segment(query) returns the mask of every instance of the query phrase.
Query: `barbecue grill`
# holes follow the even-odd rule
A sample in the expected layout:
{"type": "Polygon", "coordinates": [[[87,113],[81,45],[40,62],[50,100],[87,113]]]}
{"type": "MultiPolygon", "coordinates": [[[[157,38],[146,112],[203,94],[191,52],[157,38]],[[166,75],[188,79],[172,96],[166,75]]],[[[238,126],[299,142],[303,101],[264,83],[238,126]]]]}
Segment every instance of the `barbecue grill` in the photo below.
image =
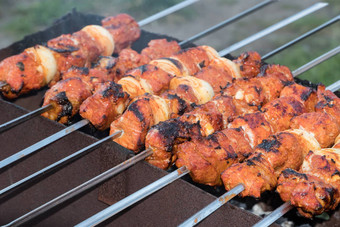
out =
{"type": "MultiPolygon", "coordinates": [[[[108,142],[87,155],[75,161],[59,171],[55,171],[27,185],[16,190],[8,196],[1,198],[0,215],[0,223],[5,224],[95,176],[127,159],[132,155],[130,151],[112,142],[108,142]]],[[[178,180],[156,193],[110,219],[103,224],[126,226],[143,225],[157,226],[161,225],[172,226],[179,224],[223,193],[221,188],[210,188],[193,184],[187,176],[184,180],[178,180]]],[[[133,167],[114,177],[99,187],[90,190],[60,205],[30,222],[29,225],[46,226],[67,226],[76,224],[114,203],[163,176],[168,174],[144,162],[139,162],[133,167]]],[[[22,160],[18,163],[0,171],[0,185],[8,185],[90,144],[105,136],[107,132],[97,132],[91,126],[87,126],[79,132],[75,132],[64,138],[48,146],[44,150],[22,160]]],[[[0,134],[2,149],[0,156],[1,160],[65,127],[41,117],[37,117],[0,134]]],[[[0,59],[20,52],[25,48],[35,44],[45,42],[49,39],[63,33],[69,33],[81,29],[84,25],[99,22],[102,17],[94,15],[86,15],[76,12],[72,12],[61,19],[48,29],[33,35],[0,51],[0,59]],[[71,26],[65,31],[66,24],[71,26]]],[[[232,226],[249,226],[256,223],[260,218],[236,206],[228,204],[203,221],[201,225],[223,225],[227,223],[232,226]]],[[[27,112],[25,109],[38,109],[45,90],[12,101],[0,100],[0,107],[1,111],[0,122],[6,122],[27,112]]],[[[175,38],[143,31],[141,38],[133,45],[133,49],[140,51],[150,39],[161,38],[173,39],[175,38]]],[[[339,207],[331,217],[329,221],[321,221],[321,225],[338,225],[339,207]]],[[[253,204],[252,199],[239,199],[235,202],[253,204]]],[[[278,200],[273,193],[262,199],[278,200]]],[[[301,218],[295,216],[294,219],[298,219],[301,223],[301,218]]]]}

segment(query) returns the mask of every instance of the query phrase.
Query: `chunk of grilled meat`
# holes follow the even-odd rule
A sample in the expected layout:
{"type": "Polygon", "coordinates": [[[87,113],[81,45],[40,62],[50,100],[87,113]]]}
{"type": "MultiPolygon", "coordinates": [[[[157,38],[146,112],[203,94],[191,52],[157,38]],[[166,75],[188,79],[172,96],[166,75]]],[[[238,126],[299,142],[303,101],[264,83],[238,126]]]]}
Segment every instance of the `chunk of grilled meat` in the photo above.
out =
{"type": "Polygon", "coordinates": [[[302,166],[299,172],[292,169],[287,169],[283,171],[278,180],[278,185],[277,190],[283,201],[289,201],[293,206],[297,207],[299,212],[304,216],[310,218],[316,215],[322,214],[323,212],[335,209],[338,205],[340,201],[340,148],[325,148],[320,150],[310,151],[305,158],[302,166]]]}
{"type": "Polygon", "coordinates": [[[48,111],[43,113],[42,116],[46,117],[52,120],[58,121],[61,123],[68,123],[70,116],[74,116],[79,110],[80,103],[84,100],[91,95],[91,88],[79,78],[69,78],[61,81],[55,85],[45,93],[45,97],[43,105],[52,104],[53,108],[48,111]]]}
{"type": "Polygon", "coordinates": [[[143,64],[147,64],[148,63],[152,60],[171,56],[177,53],[182,49],[176,41],[168,41],[165,39],[158,39],[156,40],[152,40],[148,43],[148,47],[144,48],[141,52],[141,56],[145,56],[146,60],[144,60],[143,64]]]}
{"type": "MultiPolygon", "coordinates": [[[[176,152],[174,144],[182,143],[191,139],[191,128],[195,131],[197,126],[191,127],[186,126],[188,129],[181,133],[187,132],[186,139],[173,137],[169,138],[167,132],[161,129],[171,127],[168,125],[174,125],[173,122],[186,122],[187,126],[189,121],[192,124],[198,124],[200,128],[201,136],[207,136],[217,130],[220,130],[226,127],[227,123],[233,120],[237,116],[242,114],[255,112],[254,106],[248,105],[254,102],[251,100],[255,97],[259,100],[262,105],[265,99],[264,94],[273,94],[270,92],[263,92],[266,88],[261,87],[261,80],[269,81],[267,77],[272,77],[273,80],[278,80],[282,84],[286,84],[288,78],[292,79],[292,77],[286,76],[286,67],[277,67],[278,71],[276,71],[275,75],[266,74],[256,78],[243,80],[244,79],[237,80],[231,85],[226,87],[220,95],[216,96],[213,100],[202,106],[198,107],[192,113],[188,113],[179,119],[163,122],[156,126],[152,127],[147,135],[146,142],[146,147],[153,149],[154,153],[149,157],[146,160],[160,168],[168,168],[172,161],[176,159],[176,156],[171,156],[176,154],[176,152]],[[221,119],[223,123],[217,127],[216,125],[202,120],[203,119],[209,119],[209,116],[215,116],[215,118],[221,119]],[[162,159],[165,157],[171,157],[167,159],[162,159]],[[283,73],[279,73],[282,68],[283,73]],[[209,105],[209,109],[205,107],[209,105]],[[214,128],[210,125],[215,125],[214,128]]],[[[182,130],[182,124],[174,124],[179,126],[178,131],[182,130]]],[[[282,86],[269,89],[275,90],[276,89],[281,90],[282,86]]],[[[268,69],[273,69],[271,65],[268,69]]]]}
{"type": "Polygon", "coordinates": [[[87,119],[91,119],[91,123],[99,130],[103,130],[109,127],[110,123],[113,121],[115,116],[122,114],[129,101],[129,97],[127,93],[123,91],[122,86],[113,82],[105,82],[99,86],[94,94],[83,101],[79,108],[79,113],[83,118],[87,119]]]}
{"type": "Polygon", "coordinates": [[[260,69],[262,65],[261,57],[258,53],[253,51],[249,51],[242,54],[236,59],[234,61],[240,68],[240,72],[242,76],[243,77],[247,78],[248,77],[253,77],[253,75],[257,75],[260,73],[260,69]]]}
{"type": "Polygon", "coordinates": [[[267,190],[271,190],[277,185],[277,178],[284,169],[288,168],[295,169],[299,169],[304,158],[310,150],[316,150],[321,148],[320,143],[325,141],[334,143],[335,138],[334,131],[337,131],[337,136],[340,132],[339,127],[336,121],[326,113],[320,112],[311,112],[291,119],[291,127],[298,128],[291,131],[282,132],[263,142],[257,146],[254,154],[247,159],[244,163],[240,163],[233,165],[222,174],[222,179],[226,189],[229,190],[239,184],[243,184],[246,189],[242,192],[242,196],[249,196],[260,197],[261,193],[267,190]],[[319,139],[321,134],[326,138],[319,139]],[[329,130],[329,133],[325,133],[325,130],[329,130]],[[308,118],[308,123],[305,122],[308,118]],[[321,132],[318,134],[315,132],[321,132]],[[248,178],[242,178],[246,176],[248,178]]]}
{"type": "Polygon", "coordinates": [[[319,112],[325,112],[331,115],[337,122],[340,126],[340,98],[339,98],[332,92],[328,90],[325,90],[325,86],[323,85],[319,85],[317,94],[318,102],[316,106],[316,111],[319,112]]]}
{"type": "Polygon", "coordinates": [[[311,113],[303,114],[299,116],[295,117],[291,120],[291,128],[302,129],[307,131],[313,134],[313,136],[317,139],[320,144],[321,148],[326,148],[332,146],[336,138],[340,132],[340,126],[335,120],[332,116],[324,112],[315,112],[311,113]]]}
{"type": "Polygon", "coordinates": [[[117,82],[122,85],[124,91],[128,93],[132,99],[145,93],[148,93],[158,95],[164,91],[169,89],[170,82],[173,77],[169,74],[161,69],[155,66],[151,65],[144,65],[135,69],[128,71],[126,76],[117,82]]]}
{"type": "Polygon", "coordinates": [[[179,167],[185,166],[189,169],[192,179],[196,182],[213,186],[220,185],[222,184],[220,173],[234,163],[241,161],[247,157],[252,150],[247,140],[245,139],[243,129],[239,128],[233,129],[225,129],[212,134],[206,138],[192,138],[192,141],[179,144],[177,150],[178,150],[177,154],[178,158],[175,165],[179,167]]]}
{"type": "Polygon", "coordinates": [[[45,47],[38,45],[37,46],[25,49],[23,53],[4,59],[0,64],[0,81],[4,81],[8,84],[1,89],[4,96],[8,98],[15,98],[22,94],[26,94],[30,91],[39,89],[49,83],[54,77],[57,73],[57,63],[53,55],[52,51],[45,47]]]}
{"type": "MultiPolygon", "coordinates": [[[[57,71],[60,73],[66,72],[70,68],[73,66],[81,67],[86,66],[84,67],[89,67],[91,63],[97,59],[101,55],[100,50],[96,44],[95,40],[93,40],[89,34],[84,31],[79,31],[72,34],[61,35],[61,36],[48,41],[47,44],[48,48],[52,50],[58,66],[57,71]]],[[[59,81],[59,78],[56,78],[55,81],[59,81]]]]}
{"type": "Polygon", "coordinates": [[[113,38],[114,42],[114,53],[118,53],[122,50],[131,46],[131,44],[135,41],[140,37],[141,31],[137,22],[130,16],[126,14],[118,14],[120,15],[104,18],[101,22],[102,26],[109,31],[113,38]]]}
{"type": "Polygon", "coordinates": [[[148,47],[144,48],[140,54],[133,50],[127,48],[121,51],[114,67],[115,75],[115,82],[122,78],[125,74],[129,74],[128,71],[137,67],[147,64],[152,60],[160,58],[172,56],[181,50],[181,49],[177,42],[173,41],[168,41],[165,39],[158,39],[156,40],[152,40],[148,43],[148,47]]]}

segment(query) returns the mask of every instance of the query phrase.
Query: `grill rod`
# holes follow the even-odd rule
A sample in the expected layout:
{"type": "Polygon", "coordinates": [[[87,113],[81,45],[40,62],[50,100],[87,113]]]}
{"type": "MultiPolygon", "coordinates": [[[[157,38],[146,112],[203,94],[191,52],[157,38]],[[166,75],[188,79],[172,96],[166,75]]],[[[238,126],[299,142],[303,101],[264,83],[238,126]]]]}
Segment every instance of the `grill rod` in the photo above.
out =
{"type": "MultiPolygon", "coordinates": [[[[10,223],[4,226],[17,226],[23,224],[32,219],[51,209],[73,197],[78,195],[95,186],[103,182],[117,174],[123,171],[129,167],[149,156],[153,153],[151,149],[147,149],[142,152],[138,154],[118,165],[108,170],[84,183],[59,196],[55,198],[35,209],[16,219],[10,223]]],[[[186,169],[183,171],[178,172],[178,170],[173,172],[170,177],[172,181],[164,181],[164,177],[158,180],[154,185],[158,185],[158,188],[153,190],[153,193],[169,184],[175,180],[183,176],[188,173],[186,169]],[[162,184],[158,183],[162,182],[162,184]]],[[[124,207],[124,209],[138,201],[134,201],[130,198],[123,201],[129,201],[129,204],[123,203],[117,204],[124,207]]],[[[136,197],[141,199],[151,194],[146,195],[143,189],[139,190],[132,195],[142,192],[136,197]]],[[[95,147],[99,145],[100,141],[105,141],[110,138],[105,138],[95,143],[95,147]]],[[[308,62],[307,64],[299,68],[307,67],[310,70],[311,66],[308,62]]],[[[40,170],[41,174],[51,170],[40,170]]],[[[122,210],[122,208],[116,209],[115,207],[115,212],[119,210],[118,212],[122,210]]],[[[323,58],[324,61],[332,56],[328,56],[328,58],[323,58]]],[[[237,193],[233,191],[228,193],[230,194],[237,193]]],[[[73,160],[77,157],[73,156],[71,160],[73,160]]],[[[87,148],[81,149],[85,151],[88,149],[87,148]]],[[[80,151],[76,154],[80,155],[80,151]]],[[[301,74],[304,71],[300,70],[301,74]]],[[[300,74],[295,74],[296,77],[300,74]]],[[[118,206],[115,204],[111,206],[118,206]]],[[[94,145],[90,145],[91,148],[94,145]]],[[[166,177],[171,174],[168,174],[166,177]]],[[[113,216],[114,214],[110,215],[113,216]]]]}
{"type": "MultiPolygon", "coordinates": [[[[230,200],[238,194],[244,190],[244,185],[240,184],[223,195],[218,198],[213,202],[195,214],[180,225],[181,227],[188,226],[193,226],[195,225],[204,219],[230,200]]],[[[336,55],[340,52],[340,46],[337,47],[324,54],[304,65],[300,67],[292,72],[293,76],[295,77],[305,72],[321,63],[326,60],[336,55]]],[[[339,81],[338,81],[327,87],[327,89],[331,90],[333,92],[337,91],[340,87],[339,81]]],[[[263,225],[258,225],[261,226],[263,225]]]]}
{"type": "MultiPolygon", "coordinates": [[[[113,216],[119,212],[134,204],[144,198],[161,189],[175,180],[189,173],[185,166],[183,166],[181,168],[163,177],[149,185],[130,195],[116,203],[101,211],[91,217],[80,223],[75,226],[80,227],[94,226],[99,224],[113,216]],[[152,192],[146,193],[150,188],[152,188],[152,192]],[[165,181],[168,177],[172,180],[165,181]],[[153,187],[158,184],[158,188],[153,187]],[[183,172],[183,167],[184,167],[185,172],[183,172]],[[177,172],[180,171],[180,173],[177,172]]],[[[188,223],[184,223],[179,226],[192,226],[196,225],[199,221],[204,219],[203,215],[205,214],[207,216],[209,215],[217,209],[222,205],[234,197],[239,193],[244,190],[243,184],[236,187],[217,199],[211,204],[207,207],[203,209],[205,212],[199,213],[203,216],[196,216],[188,223]],[[214,209],[216,205],[216,209],[214,209]]],[[[295,74],[296,76],[300,74],[295,74]]]]}
{"type": "Polygon", "coordinates": [[[161,18],[171,14],[188,6],[199,1],[200,0],[186,0],[184,1],[179,3],[164,10],[146,18],[138,22],[139,27],[140,26],[144,26],[157,20],[161,18]]]}
{"type": "MultiPolygon", "coordinates": [[[[56,168],[60,168],[70,162],[88,153],[85,148],[84,148],[82,152],[79,151],[73,154],[66,157],[61,160],[46,167],[16,182],[1,190],[0,191],[0,198],[12,190],[15,189],[21,185],[29,182],[35,179],[56,169],[56,168]]],[[[281,50],[284,48],[282,47],[287,48],[296,43],[300,41],[305,37],[307,33],[309,33],[309,35],[313,35],[310,31],[289,42],[290,45],[285,44],[271,52],[269,53],[273,53],[272,55],[276,53],[279,53],[281,51],[274,51],[277,50],[281,50]]],[[[109,136],[105,139],[104,137],[103,142],[111,138],[110,136],[109,136]]],[[[324,26],[320,26],[317,28],[321,29],[325,27],[324,26]]],[[[328,22],[324,24],[328,24],[330,22],[328,22]]],[[[84,123],[86,123],[86,120],[84,120],[84,123]]],[[[331,88],[328,89],[332,90],[331,88]]],[[[312,31],[316,29],[311,30],[312,31]]],[[[268,56],[268,54],[265,55],[268,56]]]]}
{"type": "MultiPolygon", "coordinates": [[[[175,5],[157,13],[142,20],[137,23],[141,27],[146,25],[159,19],[177,11],[199,1],[200,0],[186,0],[184,1],[179,3],[175,5]]],[[[28,120],[45,112],[49,110],[53,107],[50,103],[49,105],[44,106],[37,109],[33,111],[14,119],[0,125],[0,133],[11,128],[12,127],[28,120]]],[[[0,90],[5,86],[8,84],[4,81],[0,81],[0,90]]]]}
{"type": "MultiPolygon", "coordinates": [[[[258,39],[263,37],[263,34],[269,34],[299,19],[320,9],[328,5],[328,3],[317,3],[299,12],[263,30],[251,36],[251,39],[247,38],[247,43],[243,40],[232,45],[233,46],[233,50],[237,50],[239,48],[243,47],[243,46],[255,41],[258,39]]],[[[53,135],[37,143],[32,145],[21,151],[20,151],[13,155],[1,161],[0,162],[0,170],[5,167],[10,165],[27,156],[35,152],[45,146],[56,141],[64,136],[53,137],[53,135]]],[[[84,119],[69,127],[62,130],[58,133],[66,135],[88,124],[89,120],[84,119]]],[[[218,53],[220,56],[224,56],[229,53],[226,48],[218,53]]]]}
{"type": "Polygon", "coordinates": [[[181,45],[185,45],[191,42],[193,42],[199,39],[204,36],[208,35],[222,28],[227,25],[232,23],[256,11],[270,4],[279,1],[277,0],[267,0],[258,4],[253,7],[248,9],[233,17],[222,22],[207,29],[202,32],[195,35],[191,37],[186,40],[179,43],[181,45]]]}

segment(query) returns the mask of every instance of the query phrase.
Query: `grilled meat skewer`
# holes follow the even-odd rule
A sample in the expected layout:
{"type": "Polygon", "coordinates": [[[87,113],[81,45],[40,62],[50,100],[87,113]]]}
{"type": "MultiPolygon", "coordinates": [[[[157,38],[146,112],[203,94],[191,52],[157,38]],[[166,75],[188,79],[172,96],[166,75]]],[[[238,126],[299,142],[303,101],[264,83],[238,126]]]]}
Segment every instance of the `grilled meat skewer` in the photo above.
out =
{"type": "Polygon", "coordinates": [[[339,166],[340,158],[340,149],[335,147],[333,148],[326,148],[313,151],[309,151],[299,171],[292,169],[286,169],[279,175],[277,190],[283,201],[289,201],[293,206],[297,207],[300,214],[308,218],[312,218],[313,216],[321,214],[326,211],[333,210],[337,207],[340,201],[340,182],[339,178],[340,164],[339,166]]]}
{"type": "Polygon", "coordinates": [[[85,27],[81,30],[72,34],[62,35],[47,42],[47,48],[40,45],[26,49],[20,54],[4,59],[0,64],[0,81],[5,81],[6,85],[2,89],[3,95],[8,98],[16,98],[21,95],[40,88],[50,83],[54,83],[59,80],[61,73],[66,71],[72,66],[77,66],[79,67],[88,66],[93,62],[101,55],[110,56],[114,51],[118,53],[121,49],[130,46],[131,43],[139,38],[140,34],[140,30],[136,21],[130,16],[126,14],[121,14],[114,17],[109,17],[102,20],[102,26],[94,25],[90,25],[85,27]]]}
{"type": "MultiPolygon", "coordinates": [[[[82,104],[83,99],[79,98],[79,100],[73,103],[72,109],[81,109],[80,113],[83,117],[93,119],[92,123],[99,128],[103,129],[108,126],[117,115],[119,116],[124,111],[126,106],[131,99],[146,92],[153,94],[158,94],[168,88],[170,80],[174,77],[159,67],[150,64],[148,65],[144,65],[132,70],[128,71],[127,75],[118,81],[119,85],[108,83],[101,85],[101,88],[94,92],[92,96],[88,96],[89,100],[82,104]],[[97,113],[97,108],[106,109],[106,114],[99,116],[102,117],[102,121],[98,122],[99,118],[92,117],[93,113],[97,113]],[[113,103],[125,104],[122,106],[118,106],[113,103]]],[[[62,112],[64,101],[58,101],[57,94],[64,92],[66,101],[68,96],[75,96],[71,93],[75,91],[67,86],[62,86],[61,89],[55,89],[52,87],[46,94],[43,106],[51,103],[55,107],[42,115],[48,117],[52,116],[51,120],[62,119],[60,122],[65,123],[74,116],[73,112],[62,112]],[[58,104],[61,107],[56,107],[58,104]]],[[[187,54],[186,60],[196,60],[196,63],[187,63],[199,65],[203,61],[209,62],[208,51],[213,52],[217,52],[209,47],[198,47],[196,48],[191,48],[187,51],[183,51],[173,56],[175,58],[183,57],[187,54]]],[[[190,70],[199,70],[198,65],[197,68],[190,70]]],[[[82,89],[86,89],[85,85],[82,89]]]]}
{"type": "MultiPolygon", "coordinates": [[[[243,184],[246,189],[242,192],[242,196],[250,196],[259,197],[261,193],[267,190],[272,190],[277,184],[277,178],[285,168],[299,169],[304,158],[310,150],[317,150],[334,143],[336,137],[340,131],[340,127],[336,120],[340,112],[334,112],[339,106],[337,105],[326,106],[333,111],[324,112],[322,109],[316,108],[317,112],[307,113],[292,119],[290,125],[294,130],[280,133],[265,141],[260,144],[255,151],[245,162],[233,165],[222,173],[222,179],[227,191],[239,184],[243,184]],[[293,147],[286,147],[284,140],[290,141],[294,140],[298,143],[293,142],[293,147]],[[313,149],[308,146],[311,144],[315,144],[313,149]],[[292,155],[287,155],[289,150],[292,155]],[[329,114],[331,112],[334,114],[329,114]]],[[[318,94],[319,99],[325,87],[319,86],[318,94]]],[[[323,100],[320,99],[316,107],[318,107],[323,100]]]]}
{"type": "MultiPolygon", "coordinates": [[[[221,185],[222,183],[220,174],[225,170],[235,163],[241,162],[248,157],[254,152],[255,147],[272,134],[289,128],[289,120],[293,117],[306,112],[305,104],[304,100],[281,96],[280,98],[275,99],[263,106],[262,111],[248,114],[237,118],[221,131],[216,132],[205,138],[197,137],[193,137],[192,141],[183,143],[178,145],[176,154],[178,157],[176,164],[178,167],[185,166],[190,170],[190,174],[196,182],[213,186],[221,185]]],[[[315,93],[309,93],[313,90],[297,84],[293,84],[284,88],[281,93],[289,94],[297,94],[296,90],[301,94],[307,93],[312,94],[307,97],[307,102],[315,99],[315,93]]]]}

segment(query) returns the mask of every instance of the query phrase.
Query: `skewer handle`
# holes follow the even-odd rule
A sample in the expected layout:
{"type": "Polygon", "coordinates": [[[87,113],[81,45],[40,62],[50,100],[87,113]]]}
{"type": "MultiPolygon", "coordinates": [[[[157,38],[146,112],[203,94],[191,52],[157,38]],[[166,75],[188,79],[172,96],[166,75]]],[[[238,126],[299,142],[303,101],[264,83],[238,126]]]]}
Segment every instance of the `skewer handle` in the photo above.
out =
{"type": "Polygon", "coordinates": [[[321,3],[317,3],[310,7],[304,10],[300,11],[300,12],[281,21],[257,33],[241,41],[236,43],[225,49],[219,52],[220,56],[224,56],[230,53],[255,41],[291,23],[301,18],[318,10],[328,5],[328,3],[327,3],[319,2],[321,3]]]}
{"type": "Polygon", "coordinates": [[[320,56],[304,65],[297,69],[292,72],[293,76],[295,77],[307,71],[315,66],[332,57],[336,55],[340,52],[340,46],[337,47],[320,56]]]}
{"type": "Polygon", "coordinates": [[[144,19],[139,22],[138,21],[139,26],[143,26],[159,19],[168,15],[194,3],[200,1],[198,0],[187,0],[185,1],[184,1],[175,5],[164,10],[149,17],[144,19]]]}
{"type": "Polygon", "coordinates": [[[231,190],[224,194],[204,208],[198,212],[181,224],[180,223],[179,227],[183,227],[194,226],[207,217],[223,205],[236,196],[241,192],[244,190],[244,186],[241,184],[235,187],[231,190]]]}
{"type": "Polygon", "coordinates": [[[41,114],[41,113],[45,112],[49,110],[54,107],[50,104],[45,106],[44,106],[37,109],[33,111],[19,117],[5,123],[1,125],[0,126],[0,133],[6,130],[7,130],[12,127],[30,119],[41,114]]]}
{"type": "Polygon", "coordinates": [[[260,221],[254,225],[252,226],[255,227],[266,227],[274,223],[275,221],[286,213],[294,207],[288,202],[286,202],[270,214],[260,221]]]}
{"type": "Polygon", "coordinates": [[[270,4],[279,1],[277,0],[267,0],[260,3],[251,8],[246,10],[235,16],[224,21],[205,30],[191,37],[186,40],[179,43],[180,46],[183,46],[190,42],[192,42],[206,35],[208,35],[220,29],[225,26],[234,22],[264,7],[270,4]]]}
{"type": "Polygon", "coordinates": [[[88,120],[84,119],[71,126],[64,129],[42,140],[11,156],[5,159],[0,162],[0,169],[1,169],[12,164],[17,161],[31,154],[45,146],[59,139],[84,126],[88,124],[89,122],[88,120]]]}
{"type": "Polygon", "coordinates": [[[130,206],[162,188],[171,183],[177,179],[189,173],[189,171],[184,165],[182,167],[175,171],[163,177],[149,185],[145,187],[125,198],[98,213],[77,225],[75,227],[94,226],[106,220],[114,215],[130,206]]]}

